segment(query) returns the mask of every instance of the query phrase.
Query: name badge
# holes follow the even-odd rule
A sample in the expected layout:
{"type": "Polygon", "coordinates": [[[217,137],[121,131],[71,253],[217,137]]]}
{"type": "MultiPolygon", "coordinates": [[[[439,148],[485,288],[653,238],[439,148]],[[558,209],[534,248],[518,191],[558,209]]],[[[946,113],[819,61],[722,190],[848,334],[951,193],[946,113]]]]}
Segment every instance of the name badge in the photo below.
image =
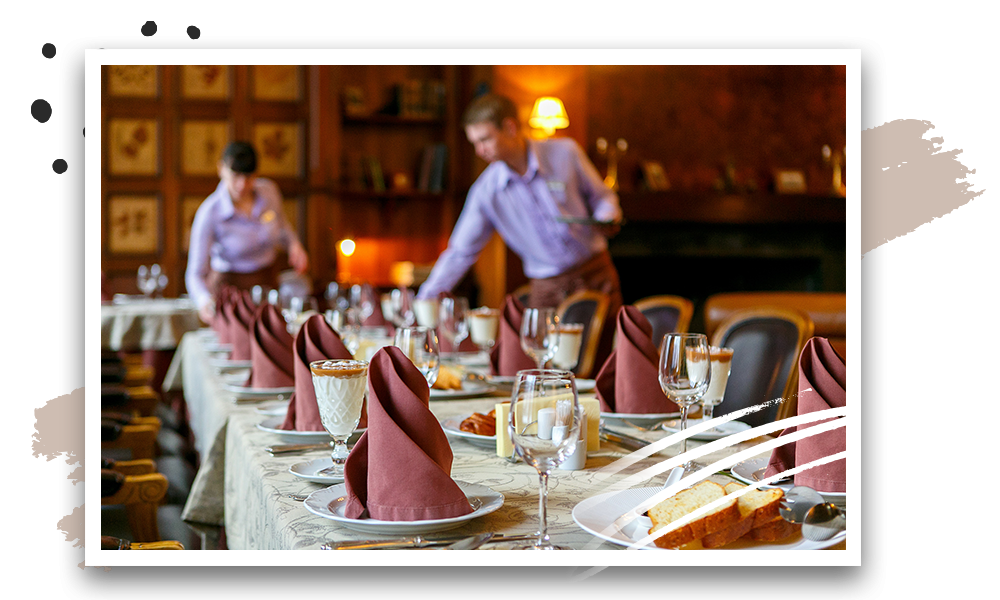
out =
{"type": "Polygon", "coordinates": [[[260,220],[261,223],[266,224],[273,220],[277,214],[272,210],[267,210],[261,215],[260,220]]]}
{"type": "Polygon", "coordinates": [[[551,180],[547,182],[549,190],[555,192],[561,193],[565,191],[565,183],[561,181],[551,180]]]}

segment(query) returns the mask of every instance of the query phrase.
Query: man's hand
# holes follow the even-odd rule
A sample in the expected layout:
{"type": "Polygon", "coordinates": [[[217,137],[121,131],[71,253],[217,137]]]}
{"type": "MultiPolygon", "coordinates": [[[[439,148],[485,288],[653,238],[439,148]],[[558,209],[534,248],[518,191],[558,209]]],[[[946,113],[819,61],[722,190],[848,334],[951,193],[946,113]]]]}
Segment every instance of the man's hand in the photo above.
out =
{"type": "Polygon", "coordinates": [[[215,312],[214,303],[210,301],[203,304],[199,309],[199,315],[202,321],[207,324],[210,324],[214,317],[215,312]]]}
{"type": "Polygon", "coordinates": [[[306,272],[308,270],[309,262],[308,255],[300,242],[295,242],[289,249],[289,263],[297,273],[301,274],[306,272]]]}
{"type": "Polygon", "coordinates": [[[603,236],[609,239],[617,235],[620,231],[622,221],[620,220],[596,226],[603,236]]]}

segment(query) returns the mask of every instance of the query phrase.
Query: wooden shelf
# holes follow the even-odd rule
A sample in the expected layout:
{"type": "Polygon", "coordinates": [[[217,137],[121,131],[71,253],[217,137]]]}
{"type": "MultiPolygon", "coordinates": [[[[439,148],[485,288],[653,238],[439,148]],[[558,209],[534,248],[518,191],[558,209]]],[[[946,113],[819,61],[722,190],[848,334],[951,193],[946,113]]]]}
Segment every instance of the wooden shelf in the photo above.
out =
{"type": "Polygon", "coordinates": [[[366,116],[354,116],[344,115],[342,121],[345,126],[427,126],[445,126],[445,119],[438,117],[407,117],[392,115],[373,114],[366,116]]]}
{"type": "Polygon", "coordinates": [[[387,190],[383,192],[379,192],[370,190],[338,190],[333,193],[341,198],[352,200],[389,199],[412,200],[442,200],[446,198],[446,194],[442,192],[437,193],[416,191],[415,190],[407,191],[387,190]]]}
{"type": "Polygon", "coordinates": [[[799,195],[780,195],[768,193],[734,194],[665,191],[667,192],[625,192],[619,194],[624,217],[631,222],[680,222],[714,224],[842,223],[846,222],[846,198],[799,195]]]}

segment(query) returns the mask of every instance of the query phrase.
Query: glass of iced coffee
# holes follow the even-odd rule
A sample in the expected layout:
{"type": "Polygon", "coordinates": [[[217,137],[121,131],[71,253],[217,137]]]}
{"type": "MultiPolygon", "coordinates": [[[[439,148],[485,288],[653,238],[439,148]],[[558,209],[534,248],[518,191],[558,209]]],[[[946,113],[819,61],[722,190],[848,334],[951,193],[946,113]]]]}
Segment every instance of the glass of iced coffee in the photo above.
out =
{"type": "Polygon", "coordinates": [[[310,362],[310,369],[321,421],[324,427],[334,440],[334,447],[331,457],[333,465],[318,473],[335,477],[344,477],[344,465],[349,453],[347,442],[359,424],[367,390],[367,375],[369,363],[363,360],[335,359],[310,362]]]}
{"type": "Polygon", "coordinates": [[[558,334],[559,340],[556,352],[552,359],[552,363],[555,368],[570,371],[576,368],[578,363],[581,349],[584,325],[579,323],[560,323],[558,327],[558,334]]]}
{"type": "Polygon", "coordinates": [[[495,344],[498,336],[500,310],[484,307],[480,307],[470,312],[469,317],[470,335],[472,342],[476,344],[483,352],[489,352],[495,344]]]}

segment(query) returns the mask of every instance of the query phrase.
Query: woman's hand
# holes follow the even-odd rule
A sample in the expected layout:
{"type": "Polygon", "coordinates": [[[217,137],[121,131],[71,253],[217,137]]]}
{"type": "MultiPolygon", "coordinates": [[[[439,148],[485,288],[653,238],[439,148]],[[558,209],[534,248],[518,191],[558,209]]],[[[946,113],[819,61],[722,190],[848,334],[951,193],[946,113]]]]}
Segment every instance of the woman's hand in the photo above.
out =
{"type": "Polygon", "coordinates": [[[309,262],[308,255],[300,242],[295,242],[289,249],[289,263],[297,273],[303,274],[308,270],[309,262]]]}

